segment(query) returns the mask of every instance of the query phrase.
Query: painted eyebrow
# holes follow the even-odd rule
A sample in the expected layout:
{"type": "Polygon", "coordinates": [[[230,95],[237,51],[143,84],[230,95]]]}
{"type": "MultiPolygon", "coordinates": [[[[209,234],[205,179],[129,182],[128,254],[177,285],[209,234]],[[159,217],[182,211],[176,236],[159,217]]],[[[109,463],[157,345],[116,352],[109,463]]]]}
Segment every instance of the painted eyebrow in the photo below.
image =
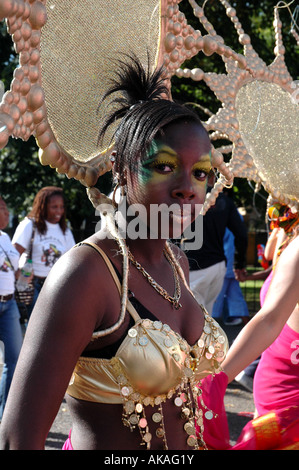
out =
{"type": "MultiPolygon", "coordinates": [[[[147,165],[151,163],[156,159],[159,154],[165,154],[171,158],[176,159],[174,158],[178,158],[179,155],[174,151],[171,148],[167,147],[163,148],[162,146],[152,157],[142,162],[143,165],[147,165]]],[[[204,157],[203,159],[197,160],[199,161],[195,164],[207,164],[211,165],[211,157],[210,153],[207,153],[204,157]]]]}
{"type": "Polygon", "coordinates": [[[204,163],[208,162],[211,163],[210,158],[211,160],[211,157],[209,153],[205,155],[204,156],[200,161],[200,162],[204,163]]]}
{"type": "Polygon", "coordinates": [[[174,158],[178,158],[178,157],[177,153],[176,153],[170,149],[167,148],[163,149],[164,148],[160,149],[152,156],[148,159],[143,161],[142,164],[145,165],[152,163],[157,157],[160,154],[165,154],[171,158],[176,159],[174,158]]]}

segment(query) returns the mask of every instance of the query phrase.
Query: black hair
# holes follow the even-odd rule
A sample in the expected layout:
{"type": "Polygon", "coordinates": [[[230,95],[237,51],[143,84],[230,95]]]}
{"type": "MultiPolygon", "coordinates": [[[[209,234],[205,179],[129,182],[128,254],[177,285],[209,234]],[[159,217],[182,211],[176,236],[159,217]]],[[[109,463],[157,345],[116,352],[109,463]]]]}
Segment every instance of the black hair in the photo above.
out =
{"type": "Polygon", "coordinates": [[[146,70],[136,56],[126,56],[128,61],[119,60],[116,72],[116,78],[112,80],[111,86],[105,94],[100,104],[110,96],[118,92],[117,96],[109,102],[113,109],[107,117],[103,127],[99,134],[99,142],[103,139],[108,127],[120,119],[121,120],[113,135],[116,153],[115,162],[115,171],[120,174],[127,165],[132,170],[136,164],[145,154],[153,138],[158,136],[164,127],[172,122],[180,120],[198,122],[206,132],[197,114],[190,109],[170,99],[169,91],[163,78],[163,66],[151,73],[149,56],[146,70]]]}
{"type": "MultiPolygon", "coordinates": [[[[43,187],[43,188],[39,190],[35,197],[33,202],[33,206],[28,216],[34,219],[37,229],[40,234],[46,234],[47,230],[46,220],[47,218],[47,206],[51,198],[55,196],[58,196],[62,198],[64,202],[65,202],[62,188],[57,187],[53,186],[43,187]]],[[[59,222],[59,224],[64,234],[67,230],[66,215],[65,210],[59,222]]]]}

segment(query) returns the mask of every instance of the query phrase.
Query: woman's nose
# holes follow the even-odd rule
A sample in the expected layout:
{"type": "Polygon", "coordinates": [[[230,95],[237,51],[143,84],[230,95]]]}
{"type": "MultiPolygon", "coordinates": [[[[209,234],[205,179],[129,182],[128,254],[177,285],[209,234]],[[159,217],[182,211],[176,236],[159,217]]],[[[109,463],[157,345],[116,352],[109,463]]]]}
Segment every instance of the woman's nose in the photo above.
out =
{"type": "Polygon", "coordinates": [[[184,186],[186,187],[180,187],[172,190],[172,197],[176,199],[185,200],[189,201],[195,198],[195,193],[192,188],[193,187],[184,186]]]}

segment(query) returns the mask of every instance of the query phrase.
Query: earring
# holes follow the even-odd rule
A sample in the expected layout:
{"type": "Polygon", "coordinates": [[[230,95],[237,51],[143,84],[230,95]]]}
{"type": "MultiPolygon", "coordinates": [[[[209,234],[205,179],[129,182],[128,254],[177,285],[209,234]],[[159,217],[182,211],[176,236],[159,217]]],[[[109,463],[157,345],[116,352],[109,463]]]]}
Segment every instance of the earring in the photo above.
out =
{"type": "Polygon", "coordinates": [[[117,183],[113,191],[112,200],[114,207],[116,207],[120,204],[121,200],[126,194],[125,190],[125,186],[121,186],[119,181],[117,183]]]}

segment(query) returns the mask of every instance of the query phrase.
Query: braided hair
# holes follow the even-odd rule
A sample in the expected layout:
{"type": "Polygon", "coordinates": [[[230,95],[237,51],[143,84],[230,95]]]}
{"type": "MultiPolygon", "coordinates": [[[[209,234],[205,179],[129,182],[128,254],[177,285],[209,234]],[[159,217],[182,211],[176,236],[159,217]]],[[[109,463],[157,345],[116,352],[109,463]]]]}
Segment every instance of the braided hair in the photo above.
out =
{"type": "MultiPolygon", "coordinates": [[[[102,141],[109,127],[118,123],[112,137],[116,154],[114,165],[114,171],[120,175],[126,167],[133,172],[138,162],[146,157],[146,153],[153,139],[162,136],[164,128],[169,124],[177,120],[196,122],[202,127],[203,132],[207,133],[198,116],[191,110],[170,100],[169,91],[163,79],[163,67],[157,69],[151,74],[149,56],[147,70],[135,56],[127,56],[128,61],[119,60],[116,78],[112,80],[111,86],[104,95],[100,103],[99,108],[107,98],[115,95],[109,104],[112,110],[108,114],[99,134],[99,144],[102,141]]],[[[126,311],[128,288],[129,260],[126,242],[121,236],[116,224],[113,210],[106,210],[109,201],[101,195],[98,190],[88,187],[88,195],[95,207],[99,207],[96,203],[105,202],[105,211],[102,215],[106,218],[106,227],[119,246],[123,261],[123,273],[121,289],[121,310],[119,318],[116,323],[107,329],[95,332],[93,338],[102,337],[114,331],[123,323],[126,311]]],[[[170,245],[166,242],[166,250],[176,266],[177,271],[185,285],[189,290],[182,268],[171,250],[170,245]]]]}
{"type": "Polygon", "coordinates": [[[128,61],[118,60],[119,67],[116,71],[116,78],[112,80],[111,86],[104,95],[100,104],[109,97],[116,95],[109,104],[112,108],[99,134],[99,142],[102,140],[108,128],[117,121],[121,120],[112,137],[115,143],[114,147],[116,152],[115,163],[115,169],[120,175],[125,167],[133,170],[136,163],[146,156],[146,152],[153,138],[161,136],[165,126],[174,121],[181,120],[194,121],[201,125],[204,132],[206,132],[197,114],[186,107],[171,100],[168,89],[163,78],[163,66],[151,73],[149,56],[147,70],[143,67],[138,58],[134,56],[127,56],[128,61]]]}

